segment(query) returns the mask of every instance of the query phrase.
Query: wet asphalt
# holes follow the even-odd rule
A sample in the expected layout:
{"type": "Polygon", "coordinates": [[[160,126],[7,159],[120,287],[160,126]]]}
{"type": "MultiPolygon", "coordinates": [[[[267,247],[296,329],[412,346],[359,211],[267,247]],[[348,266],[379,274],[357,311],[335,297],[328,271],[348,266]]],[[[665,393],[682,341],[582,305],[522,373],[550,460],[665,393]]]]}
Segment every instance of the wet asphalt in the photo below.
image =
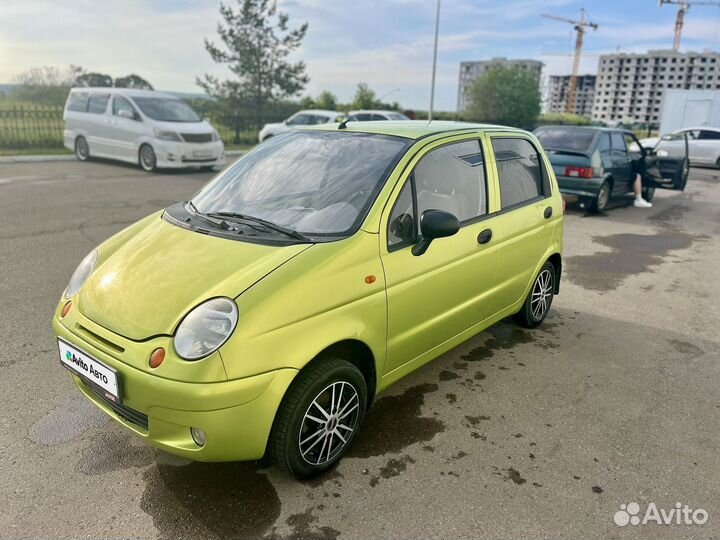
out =
{"type": "Polygon", "coordinates": [[[505,320],[409,376],[380,397],[368,415],[359,441],[335,471],[311,482],[298,482],[256,463],[206,464],[185,462],[144,445],[82,399],[59,364],[50,324],[52,311],[75,266],[92,247],[139,218],[176,201],[187,199],[211,177],[209,173],[177,172],[148,175],[131,166],[103,163],[50,163],[0,164],[0,335],[0,538],[515,538],[519,537],[618,538],[707,538],[720,536],[720,394],[720,170],[693,169],[686,193],[658,192],[652,210],[635,209],[624,199],[599,216],[588,215],[571,203],[566,214],[565,265],[561,291],[544,326],[528,332],[505,320]],[[705,525],[614,525],[613,514],[630,502],[672,509],[677,502],[708,511],[705,525]]]}

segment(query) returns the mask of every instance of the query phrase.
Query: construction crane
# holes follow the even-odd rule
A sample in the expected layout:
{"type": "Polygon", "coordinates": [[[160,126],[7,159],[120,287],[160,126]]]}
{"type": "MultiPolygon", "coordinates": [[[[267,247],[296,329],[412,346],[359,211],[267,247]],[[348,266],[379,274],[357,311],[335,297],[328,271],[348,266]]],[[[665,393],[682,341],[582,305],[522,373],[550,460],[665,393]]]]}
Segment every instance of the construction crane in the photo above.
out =
{"type": "Polygon", "coordinates": [[[598,25],[589,21],[586,16],[585,10],[581,8],[581,15],[579,20],[570,19],[547,14],[541,15],[546,18],[568,23],[572,24],[577,34],[576,38],[575,51],[573,61],[573,67],[566,98],[566,112],[573,113],[575,104],[576,95],[577,79],[579,68],[584,38],[584,34],[587,27],[597,31],[598,25]]]}
{"type": "Polygon", "coordinates": [[[673,5],[677,5],[678,9],[676,17],[673,46],[673,50],[678,51],[680,47],[681,36],[684,23],[684,18],[685,14],[692,4],[693,5],[720,6],[720,2],[704,1],[694,1],[690,2],[686,0],[658,0],[660,6],[668,4],[673,5]]]}

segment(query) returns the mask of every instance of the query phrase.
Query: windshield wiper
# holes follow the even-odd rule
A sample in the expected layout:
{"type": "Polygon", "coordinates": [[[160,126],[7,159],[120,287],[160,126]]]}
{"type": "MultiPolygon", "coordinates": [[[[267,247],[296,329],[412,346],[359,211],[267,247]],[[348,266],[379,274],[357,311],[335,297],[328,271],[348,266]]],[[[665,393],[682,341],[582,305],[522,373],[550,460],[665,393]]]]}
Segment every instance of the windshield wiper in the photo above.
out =
{"type": "Polygon", "coordinates": [[[191,211],[194,215],[225,230],[232,230],[232,228],[226,220],[222,219],[217,219],[210,216],[199,211],[192,201],[187,201],[186,204],[191,211]]]}
{"type": "Polygon", "coordinates": [[[232,220],[236,220],[252,222],[260,224],[267,228],[286,235],[287,236],[305,242],[312,242],[311,238],[299,232],[260,218],[243,214],[232,212],[226,212],[213,212],[206,214],[211,217],[221,218],[227,218],[232,220]]]}

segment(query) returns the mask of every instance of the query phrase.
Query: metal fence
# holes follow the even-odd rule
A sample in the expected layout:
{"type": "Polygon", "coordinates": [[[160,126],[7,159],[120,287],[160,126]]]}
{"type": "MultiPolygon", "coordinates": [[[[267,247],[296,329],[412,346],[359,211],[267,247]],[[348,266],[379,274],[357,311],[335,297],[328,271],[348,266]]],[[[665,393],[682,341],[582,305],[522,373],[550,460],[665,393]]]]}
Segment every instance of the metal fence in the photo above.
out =
{"type": "MultiPolygon", "coordinates": [[[[29,149],[58,148],[63,146],[63,108],[37,105],[18,105],[4,106],[0,102],[0,149],[29,149]]],[[[280,122],[293,112],[283,109],[271,109],[262,115],[250,110],[242,110],[229,114],[222,114],[208,111],[203,114],[213,125],[226,145],[252,145],[258,143],[258,133],[264,124],[270,122],[280,122]]]]}

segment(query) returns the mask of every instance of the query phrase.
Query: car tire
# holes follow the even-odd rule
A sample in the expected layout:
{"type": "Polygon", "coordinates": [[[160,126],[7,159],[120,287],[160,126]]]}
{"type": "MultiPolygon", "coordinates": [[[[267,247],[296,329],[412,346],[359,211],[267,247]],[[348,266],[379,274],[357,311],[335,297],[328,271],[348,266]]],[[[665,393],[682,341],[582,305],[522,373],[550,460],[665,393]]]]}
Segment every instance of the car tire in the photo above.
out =
{"type": "Polygon", "coordinates": [[[556,279],[557,279],[555,266],[550,262],[546,261],[535,278],[529,293],[520,311],[513,316],[517,324],[526,328],[532,328],[540,324],[546,317],[550,309],[554,296],[556,279]]]}
{"type": "Polygon", "coordinates": [[[644,199],[648,202],[652,201],[654,197],[656,189],[655,187],[644,187],[642,190],[642,195],[644,199]]]}
{"type": "Polygon", "coordinates": [[[74,149],[76,158],[80,161],[87,161],[90,157],[89,146],[86,139],[82,136],[78,136],[75,141],[74,149]]]}
{"type": "Polygon", "coordinates": [[[605,180],[601,186],[597,196],[593,200],[590,207],[591,212],[595,213],[599,213],[604,211],[610,199],[611,193],[611,185],[609,181],[605,180]]]}
{"type": "Polygon", "coordinates": [[[200,169],[200,171],[205,172],[214,172],[215,170],[215,166],[201,166],[200,169]]]}
{"type": "Polygon", "coordinates": [[[673,185],[677,190],[684,191],[686,186],[689,175],[690,164],[688,160],[684,159],[681,166],[679,170],[676,174],[676,176],[673,182],[673,185]]]}
{"type": "Polygon", "coordinates": [[[140,146],[138,154],[138,159],[140,167],[147,172],[155,172],[157,165],[157,160],[155,152],[151,145],[145,143],[140,146]]]}
{"type": "Polygon", "coordinates": [[[275,419],[269,441],[269,453],[273,462],[281,469],[299,479],[312,478],[332,468],[345,454],[357,436],[364,418],[367,404],[367,385],[362,374],[356,366],[340,358],[325,358],[311,364],[299,373],[284,396],[275,419]]]}

